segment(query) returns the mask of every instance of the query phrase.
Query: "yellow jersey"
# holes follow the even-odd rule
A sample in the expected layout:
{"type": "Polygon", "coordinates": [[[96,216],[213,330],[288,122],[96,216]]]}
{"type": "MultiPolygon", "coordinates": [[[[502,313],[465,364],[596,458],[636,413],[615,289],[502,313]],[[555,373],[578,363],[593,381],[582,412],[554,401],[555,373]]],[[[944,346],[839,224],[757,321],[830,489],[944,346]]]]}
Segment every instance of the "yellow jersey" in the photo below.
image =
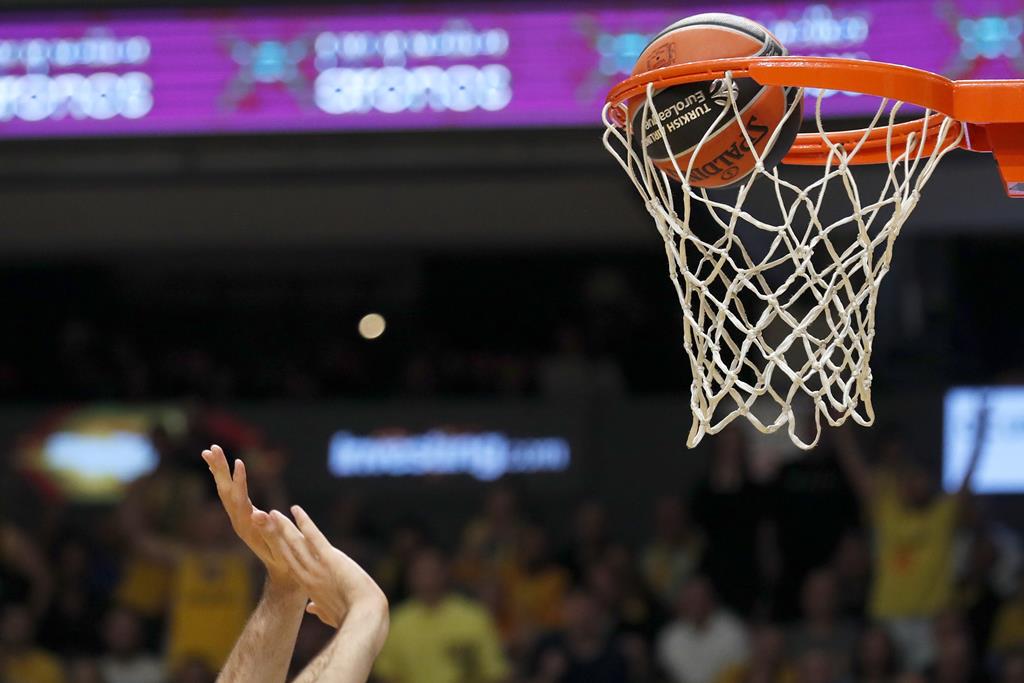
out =
{"type": "Polygon", "coordinates": [[[153,618],[161,616],[166,611],[173,578],[173,570],[166,565],[140,556],[130,558],[116,590],[116,599],[119,604],[129,608],[143,616],[153,618]]]}
{"type": "Polygon", "coordinates": [[[486,611],[476,603],[463,597],[451,595],[432,607],[413,599],[398,607],[392,616],[390,635],[377,661],[376,674],[389,683],[492,683],[504,679],[509,672],[494,622],[486,611]]]}
{"type": "Polygon", "coordinates": [[[942,496],[922,508],[913,508],[905,505],[894,487],[884,487],[880,491],[872,512],[875,532],[875,576],[870,605],[871,615],[876,618],[931,617],[948,605],[952,596],[953,572],[953,547],[958,515],[958,502],[955,496],[942,496]]]}
{"type": "Polygon", "coordinates": [[[239,554],[226,552],[210,553],[188,552],[179,563],[173,581],[168,641],[168,660],[171,671],[190,659],[198,659],[216,672],[222,667],[246,624],[253,604],[254,586],[248,559],[239,554]]]}

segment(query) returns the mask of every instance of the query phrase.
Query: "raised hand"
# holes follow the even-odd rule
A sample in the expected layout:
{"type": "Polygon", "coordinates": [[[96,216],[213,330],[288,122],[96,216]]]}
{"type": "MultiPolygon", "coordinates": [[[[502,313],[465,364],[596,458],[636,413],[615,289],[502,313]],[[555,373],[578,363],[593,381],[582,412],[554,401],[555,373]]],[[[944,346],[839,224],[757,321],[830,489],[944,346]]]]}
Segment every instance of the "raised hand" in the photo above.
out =
{"type": "Polygon", "coordinates": [[[254,519],[259,514],[264,514],[253,505],[249,495],[247,472],[242,459],[235,460],[234,473],[230,470],[224,451],[216,444],[203,451],[202,456],[212,472],[220,499],[230,519],[233,529],[239,537],[265,565],[270,581],[280,588],[299,588],[299,584],[287,565],[264,539],[256,526],[254,519]]]}
{"type": "Polygon", "coordinates": [[[296,524],[276,510],[268,514],[257,510],[253,516],[254,522],[271,552],[282,561],[312,601],[306,609],[332,627],[339,628],[349,613],[364,609],[376,613],[387,611],[387,600],[380,588],[361,567],[344,553],[332,545],[302,508],[294,506],[290,509],[296,520],[296,524]]]}

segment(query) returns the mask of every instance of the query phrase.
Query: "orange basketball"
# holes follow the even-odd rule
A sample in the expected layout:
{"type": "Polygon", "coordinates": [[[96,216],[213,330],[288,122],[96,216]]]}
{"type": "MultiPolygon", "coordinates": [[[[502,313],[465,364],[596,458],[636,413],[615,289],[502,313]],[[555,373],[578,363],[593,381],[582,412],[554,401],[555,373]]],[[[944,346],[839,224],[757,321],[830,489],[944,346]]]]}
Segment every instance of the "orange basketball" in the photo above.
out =
{"type": "MultiPolygon", "coordinates": [[[[735,118],[723,79],[668,87],[653,94],[654,109],[644,116],[646,97],[637,97],[629,103],[629,115],[635,136],[644,147],[655,165],[678,180],[673,158],[684,175],[696,151],[689,179],[691,185],[708,188],[723,188],[738,184],[755,170],[756,160],[750,149],[750,142],[763,158],[766,169],[775,167],[792,145],[801,125],[803,91],[794,87],[762,87],[750,78],[734,79],[733,91],[743,124],[735,118]],[[771,149],[767,146],[780,124],[784,127],[771,149]],[[792,115],[782,124],[790,106],[797,107],[792,115]],[[743,134],[741,125],[745,126],[749,139],[743,134]]],[[[723,13],[705,13],[676,22],[654,37],[641,54],[632,73],[636,74],[667,66],[710,59],[758,56],[786,56],[788,51],[764,26],[745,18],[723,13]]]]}

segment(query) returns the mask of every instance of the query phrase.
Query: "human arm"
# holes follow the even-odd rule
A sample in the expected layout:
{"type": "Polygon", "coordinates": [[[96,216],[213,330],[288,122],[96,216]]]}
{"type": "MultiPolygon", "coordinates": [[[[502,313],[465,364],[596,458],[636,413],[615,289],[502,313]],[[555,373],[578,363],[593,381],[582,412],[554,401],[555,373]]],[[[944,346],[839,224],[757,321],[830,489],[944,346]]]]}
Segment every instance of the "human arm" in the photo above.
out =
{"type": "Polygon", "coordinates": [[[333,683],[363,683],[367,680],[388,633],[388,612],[386,604],[359,603],[352,606],[347,613],[339,630],[320,654],[295,679],[294,683],[314,683],[320,681],[329,681],[333,683]]]}
{"type": "Polygon", "coordinates": [[[266,514],[258,511],[252,516],[262,536],[274,553],[283,560],[312,601],[306,610],[339,630],[325,649],[296,679],[296,683],[313,683],[320,680],[336,683],[364,683],[388,635],[389,619],[387,599],[374,581],[349,557],[331,544],[302,509],[296,506],[291,509],[298,526],[278,511],[266,514]]]}
{"type": "Polygon", "coordinates": [[[978,422],[967,467],[958,490],[958,496],[962,502],[970,498],[973,479],[985,445],[989,424],[989,418],[988,395],[982,397],[982,404],[977,417],[978,422]]]}
{"type": "Polygon", "coordinates": [[[282,683],[286,680],[298,633],[305,611],[307,600],[301,591],[274,582],[268,578],[263,595],[218,677],[218,683],[282,683]]]}
{"type": "Polygon", "coordinates": [[[236,533],[263,563],[268,574],[263,596],[233,650],[218,679],[220,683],[248,682],[261,683],[285,682],[307,601],[307,595],[287,568],[266,543],[255,526],[254,517],[263,513],[253,506],[249,496],[247,472],[243,461],[236,460],[233,474],[229,467],[225,454],[219,446],[214,445],[202,454],[213,475],[221,501],[236,533]]]}

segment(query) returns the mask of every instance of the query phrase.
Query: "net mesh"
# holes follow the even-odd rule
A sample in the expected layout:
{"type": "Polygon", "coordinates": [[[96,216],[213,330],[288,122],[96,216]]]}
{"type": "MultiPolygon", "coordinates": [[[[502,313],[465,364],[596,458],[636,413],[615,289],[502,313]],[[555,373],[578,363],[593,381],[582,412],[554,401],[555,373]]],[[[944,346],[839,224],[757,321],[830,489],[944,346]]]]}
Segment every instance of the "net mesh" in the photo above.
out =
{"type": "MultiPolygon", "coordinates": [[[[890,265],[895,240],[941,158],[958,146],[964,131],[952,119],[926,111],[919,129],[904,137],[892,135],[902,103],[882,100],[869,128],[851,145],[832,141],[822,122],[823,92],[817,95],[814,124],[830,149],[822,176],[802,186],[786,179],[778,169],[766,169],[746,129],[743,133],[758,162],[754,171],[736,191],[703,189],[688,182],[701,149],[727,115],[740,117],[731,75],[726,73],[722,89],[730,99],[682,168],[673,160],[676,179],[657,168],[631,126],[617,126],[615,120],[628,120],[626,104],[604,107],[604,143],[636,187],[664,242],[670,277],[681,305],[684,324],[683,344],[692,369],[691,404],[694,420],[686,443],[690,448],[742,415],[764,434],[786,427],[790,438],[799,448],[812,448],[820,438],[823,422],[836,427],[850,418],[864,426],[873,423],[870,359],[875,330],[874,315],[879,286],[890,265]],[[882,129],[889,169],[869,187],[859,187],[852,160],[867,145],[881,145],[878,130],[882,129]]],[[[668,157],[674,159],[668,136],[654,106],[655,86],[650,84],[639,112],[639,132],[656,126],[668,157]]],[[[800,116],[799,96],[785,117],[800,116]]],[[[783,126],[779,125],[765,150],[770,150],[783,126]]]]}

